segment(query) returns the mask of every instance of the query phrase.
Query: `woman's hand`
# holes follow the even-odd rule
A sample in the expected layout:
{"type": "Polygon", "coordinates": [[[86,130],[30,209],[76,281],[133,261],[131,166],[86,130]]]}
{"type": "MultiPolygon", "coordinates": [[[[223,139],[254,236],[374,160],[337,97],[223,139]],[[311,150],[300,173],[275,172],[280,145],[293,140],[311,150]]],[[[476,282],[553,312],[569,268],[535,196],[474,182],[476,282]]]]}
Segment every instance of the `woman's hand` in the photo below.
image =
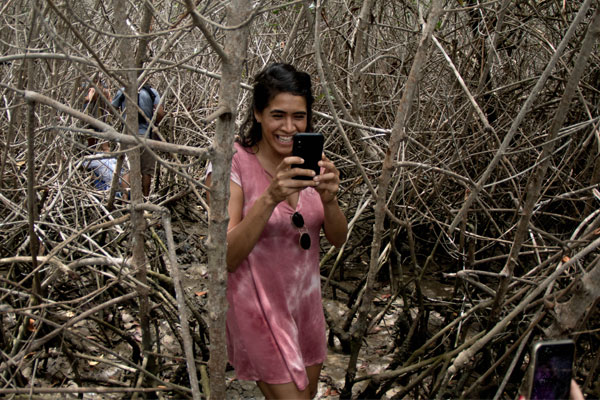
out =
{"type": "Polygon", "coordinates": [[[291,168],[291,164],[302,164],[303,162],[302,158],[295,156],[290,157],[287,157],[277,166],[270,184],[266,191],[266,193],[271,200],[276,204],[277,204],[286,199],[290,195],[310,186],[314,187],[318,185],[317,181],[311,180],[306,180],[292,179],[296,176],[301,175],[312,177],[315,173],[311,170],[299,168],[291,168]]]}
{"type": "Polygon", "coordinates": [[[340,175],[334,164],[323,154],[321,162],[319,160],[319,166],[323,169],[321,174],[314,178],[317,183],[316,189],[320,196],[323,204],[326,205],[335,200],[339,189],[340,175]]]}

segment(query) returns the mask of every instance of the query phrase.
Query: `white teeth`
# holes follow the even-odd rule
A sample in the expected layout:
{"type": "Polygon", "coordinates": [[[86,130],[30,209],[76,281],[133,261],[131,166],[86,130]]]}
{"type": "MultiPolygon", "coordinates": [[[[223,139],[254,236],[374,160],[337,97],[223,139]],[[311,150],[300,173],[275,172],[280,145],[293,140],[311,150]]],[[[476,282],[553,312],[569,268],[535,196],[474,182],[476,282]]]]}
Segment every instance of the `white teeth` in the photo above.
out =
{"type": "Polygon", "coordinates": [[[283,143],[288,143],[292,142],[292,136],[285,137],[283,136],[278,136],[279,141],[283,143]]]}

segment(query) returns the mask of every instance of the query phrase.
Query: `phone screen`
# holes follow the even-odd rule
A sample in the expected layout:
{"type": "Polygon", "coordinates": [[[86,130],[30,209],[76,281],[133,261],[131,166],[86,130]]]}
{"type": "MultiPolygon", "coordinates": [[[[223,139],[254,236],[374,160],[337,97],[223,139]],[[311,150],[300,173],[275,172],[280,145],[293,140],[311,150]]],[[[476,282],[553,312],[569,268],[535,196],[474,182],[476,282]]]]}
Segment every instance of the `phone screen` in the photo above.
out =
{"type": "Polygon", "coordinates": [[[569,399],[570,385],[572,374],[572,368],[574,353],[574,343],[570,340],[562,340],[558,341],[542,342],[536,344],[534,348],[534,368],[531,387],[530,400],[540,400],[569,399]]]}
{"type": "MultiPolygon", "coordinates": [[[[320,168],[318,163],[322,156],[324,141],[323,135],[319,133],[297,133],[293,138],[293,144],[292,155],[300,157],[304,159],[304,164],[294,164],[290,167],[295,168],[312,169],[317,176],[320,172],[320,168]]],[[[294,179],[312,180],[312,177],[306,176],[295,176],[294,179]]]]}

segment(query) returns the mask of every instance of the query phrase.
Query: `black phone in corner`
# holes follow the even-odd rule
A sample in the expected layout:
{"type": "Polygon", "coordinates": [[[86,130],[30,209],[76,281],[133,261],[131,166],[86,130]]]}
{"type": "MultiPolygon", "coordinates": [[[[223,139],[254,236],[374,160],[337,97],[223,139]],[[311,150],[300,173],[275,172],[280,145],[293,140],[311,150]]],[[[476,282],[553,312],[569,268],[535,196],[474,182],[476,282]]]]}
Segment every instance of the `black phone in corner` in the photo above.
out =
{"type": "MultiPolygon", "coordinates": [[[[318,164],[322,157],[324,142],[324,136],[320,133],[298,133],[293,136],[293,144],[292,155],[300,157],[304,159],[304,164],[292,164],[292,168],[312,169],[317,176],[320,172],[320,168],[318,164]]],[[[298,175],[292,179],[311,180],[314,177],[298,175]]]]}
{"type": "Polygon", "coordinates": [[[572,370],[575,348],[574,342],[570,339],[559,340],[543,341],[535,343],[533,349],[533,357],[532,361],[533,369],[530,377],[529,400],[548,400],[569,399],[572,370]]]}

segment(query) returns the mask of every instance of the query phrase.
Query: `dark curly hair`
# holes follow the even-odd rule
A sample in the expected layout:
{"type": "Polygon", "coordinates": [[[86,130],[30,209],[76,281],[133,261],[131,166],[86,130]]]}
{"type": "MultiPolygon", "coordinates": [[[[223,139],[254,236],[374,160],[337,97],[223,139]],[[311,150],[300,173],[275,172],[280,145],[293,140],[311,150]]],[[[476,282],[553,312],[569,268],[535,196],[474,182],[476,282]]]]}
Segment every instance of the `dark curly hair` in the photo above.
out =
{"type": "Polygon", "coordinates": [[[307,110],[307,123],[306,132],[312,131],[312,106],[314,99],[312,94],[311,79],[309,74],[298,70],[290,64],[280,63],[272,63],[255,76],[254,81],[252,107],[248,110],[249,114],[242,128],[242,132],[239,141],[244,147],[251,147],[257,144],[262,138],[262,129],[261,125],[254,116],[254,111],[261,112],[266,108],[274,97],[281,93],[290,93],[294,95],[301,96],[305,98],[307,110]]]}

